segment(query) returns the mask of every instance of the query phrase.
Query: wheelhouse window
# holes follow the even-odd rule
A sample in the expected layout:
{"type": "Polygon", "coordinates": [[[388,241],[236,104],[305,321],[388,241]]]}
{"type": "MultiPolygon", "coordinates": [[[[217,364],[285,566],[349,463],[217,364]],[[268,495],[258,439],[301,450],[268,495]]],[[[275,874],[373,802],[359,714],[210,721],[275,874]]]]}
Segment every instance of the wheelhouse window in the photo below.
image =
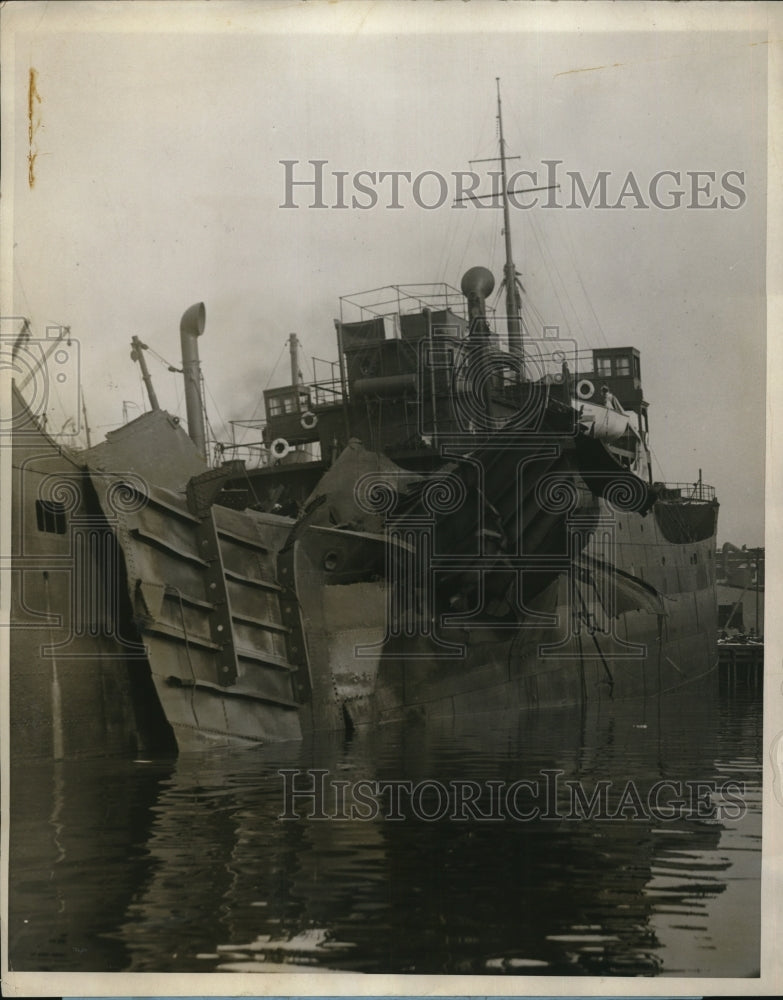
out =
{"type": "Polygon", "coordinates": [[[602,357],[596,358],[597,373],[602,376],[611,376],[612,372],[611,358],[602,357]]]}
{"type": "Polygon", "coordinates": [[[615,374],[618,376],[630,376],[631,372],[630,358],[626,356],[620,356],[615,359],[615,374]]]}
{"type": "Polygon", "coordinates": [[[292,386],[265,392],[264,396],[267,415],[269,418],[307,412],[310,408],[311,401],[309,389],[301,386],[292,386]]]}
{"type": "Polygon", "coordinates": [[[66,511],[65,504],[57,501],[45,500],[36,500],[36,519],[38,531],[49,533],[64,534],[66,530],[66,511]]]}

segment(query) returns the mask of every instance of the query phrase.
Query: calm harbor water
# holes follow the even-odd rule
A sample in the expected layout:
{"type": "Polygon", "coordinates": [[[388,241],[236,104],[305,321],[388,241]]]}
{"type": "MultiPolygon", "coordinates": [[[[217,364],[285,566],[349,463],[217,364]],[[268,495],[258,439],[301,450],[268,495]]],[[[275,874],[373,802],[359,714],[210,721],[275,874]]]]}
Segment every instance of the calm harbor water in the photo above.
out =
{"type": "Polygon", "coordinates": [[[211,751],[170,760],[114,760],[27,764],[11,771],[9,961],[15,970],[168,972],[345,970],[361,972],[576,975],[750,976],[759,973],[761,826],[761,700],[740,691],[730,698],[684,699],[674,705],[618,710],[595,717],[555,712],[430,725],[388,726],[373,731],[245,751],[211,751]],[[285,799],[285,788],[324,788],[324,797],[285,799]],[[606,794],[590,818],[577,796],[606,794]],[[307,818],[317,808],[337,819],[307,818]]]}

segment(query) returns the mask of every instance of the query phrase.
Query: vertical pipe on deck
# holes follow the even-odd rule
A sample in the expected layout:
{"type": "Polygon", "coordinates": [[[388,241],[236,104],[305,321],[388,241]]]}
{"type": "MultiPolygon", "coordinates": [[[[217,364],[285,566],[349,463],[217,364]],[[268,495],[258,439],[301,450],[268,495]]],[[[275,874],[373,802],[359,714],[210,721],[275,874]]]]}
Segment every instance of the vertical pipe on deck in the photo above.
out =
{"type": "Polygon", "coordinates": [[[348,408],[348,396],[342,333],[342,323],[339,319],[334,319],[334,323],[338,342],[339,366],[344,419],[346,438],[346,446],[351,436],[351,432],[348,408]]]}
{"type": "Polygon", "coordinates": [[[202,301],[192,306],[183,313],[180,323],[181,346],[185,391],[186,410],[189,436],[206,462],[207,457],[203,400],[201,390],[201,374],[197,338],[203,333],[205,325],[205,307],[202,301]]]}
{"type": "Polygon", "coordinates": [[[427,306],[423,310],[426,321],[428,345],[430,354],[429,363],[430,385],[430,391],[432,410],[432,446],[437,449],[438,443],[437,410],[436,393],[436,387],[434,365],[434,349],[433,332],[431,311],[427,306]]]}

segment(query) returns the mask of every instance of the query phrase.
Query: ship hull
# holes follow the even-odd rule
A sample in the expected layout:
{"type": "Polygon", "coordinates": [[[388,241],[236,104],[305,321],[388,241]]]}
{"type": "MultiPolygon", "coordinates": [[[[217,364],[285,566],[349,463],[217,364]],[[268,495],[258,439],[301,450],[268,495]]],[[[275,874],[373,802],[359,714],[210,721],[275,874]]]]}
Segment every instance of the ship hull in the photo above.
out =
{"type": "Polygon", "coordinates": [[[10,749],[13,760],[50,759],[171,751],[175,745],[153,687],[146,652],[131,622],[122,587],[122,555],[113,530],[98,510],[93,489],[75,455],[49,438],[17,392],[13,393],[11,512],[9,643],[9,695],[10,749]]]}
{"type": "MultiPolygon", "coordinates": [[[[219,475],[201,472],[166,416],[148,414],[137,427],[82,457],[66,454],[32,423],[15,440],[11,716],[14,756],[67,756],[296,740],[309,730],[333,730],[414,717],[425,719],[566,706],[644,704],[671,692],[716,684],[715,506],[658,502],[647,515],[613,507],[587,490],[569,451],[561,462],[544,462],[522,495],[527,505],[515,535],[513,502],[505,514],[496,489],[480,491],[468,480],[468,506],[422,520],[419,506],[392,522],[368,514],[364,525],[315,523],[224,506],[219,475]],[[537,488],[545,476],[564,476],[576,484],[573,508],[542,510],[537,488]],[[161,472],[144,466],[150,434],[179,461],[170,463],[171,480],[160,485],[161,472]],[[502,549],[509,539],[525,553],[519,566],[502,549]],[[470,551],[472,537],[488,564],[470,551]],[[428,544],[432,567],[421,563],[428,544]]],[[[338,510],[328,497],[321,512],[338,510]]]]}
{"type": "Polygon", "coordinates": [[[715,511],[699,530],[699,540],[675,542],[666,537],[659,523],[666,515],[655,511],[646,517],[631,513],[612,516],[615,540],[612,565],[603,564],[601,573],[560,572],[529,606],[527,615],[514,622],[503,621],[467,627],[440,615],[440,627],[433,629],[427,620],[409,621],[405,630],[393,627],[394,604],[387,581],[364,581],[337,587],[321,580],[319,603],[308,608],[311,619],[322,617],[323,646],[331,651],[331,669],[344,716],[352,726],[409,718],[429,718],[571,706],[643,704],[678,691],[696,693],[717,688],[716,614],[714,552],[715,511]]]}

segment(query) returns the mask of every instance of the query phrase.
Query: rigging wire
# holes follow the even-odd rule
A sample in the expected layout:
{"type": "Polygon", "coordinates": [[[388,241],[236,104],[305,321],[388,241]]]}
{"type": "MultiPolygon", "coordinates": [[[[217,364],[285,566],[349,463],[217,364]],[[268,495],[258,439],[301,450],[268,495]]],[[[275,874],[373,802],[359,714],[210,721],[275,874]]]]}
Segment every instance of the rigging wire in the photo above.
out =
{"type": "MultiPolygon", "coordinates": [[[[459,224],[465,213],[461,211],[451,208],[444,246],[439,267],[436,272],[441,282],[448,281],[448,276],[451,272],[449,265],[455,248],[453,244],[456,240],[459,224]]],[[[479,131],[478,141],[474,147],[475,155],[471,162],[476,162],[483,157],[485,153],[497,154],[497,117],[494,113],[490,115],[481,115],[480,120],[482,124],[479,131]],[[493,131],[496,138],[492,139],[487,135],[489,130],[488,123],[491,119],[494,123],[493,131]]],[[[463,250],[459,265],[456,271],[460,277],[468,249],[472,242],[473,233],[479,213],[475,205],[467,207],[474,213],[467,241],[463,246],[463,250]]]]}
{"type": "MultiPolygon", "coordinates": [[[[212,392],[206,380],[202,380],[207,394],[211,400],[218,417],[222,425],[224,434],[227,435],[229,434],[228,424],[222,415],[212,392]]],[[[205,408],[205,418],[214,441],[217,443],[218,439],[214,432],[205,408]]]]}
{"type": "MultiPolygon", "coordinates": [[[[174,415],[181,419],[182,415],[182,411],[183,395],[181,389],[181,381],[177,376],[183,374],[183,370],[170,362],[153,348],[145,343],[143,348],[174,377],[174,396],[176,401],[174,415]]],[[[146,413],[146,397],[141,372],[139,369],[138,373],[142,403],[142,411],[146,413]]]]}
{"type": "Polygon", "coordinates": [[[145,349],[159,361],[167,367],[170,372],[182,373],[182,369],[172,364],[155,350],[147,345],[145,345],[145,349]]]}
{"type": "Polygon", "coordinates": [[[552,252],[543,236],[538,224],[535,219],[531,217],[531,228],[540,256],[543,265],[550,280],[550,286],[554,294],[564,320],[567,320],[569,310],[575,321],[575,326],[581,334],[586,344],[590,344],[590,338],[583,324],[579,310],[575,306],[565,281],[552,252]],[[564,299],[561,295],[559,288],[562,289],[564,299]],[[568,305],[568,310],[566,308],[566,301],[568,305]]]}
{"type": "MultiPolygon", "coordinates": [[[[577,257],[571,232],[560,213],[559,227],[560,231],[560,242],[565,247],[571,269],[581,289],[587,307],[592,316],[597,337],[596,346],[608,346],[608,339],[584,282],[580,269],[577,264],[577,257]]],[[[531,213],[531,227],[543,260],[545,248],[549,253],[553,271],[549,270],[548,266],[544,260],[551,278],[556,273],[575,317],[577,325],[588,346],[593,340],[588,334],[581,320],[581,312],[575,308],[574,303],[568,291],[567,284],[545,240],[536,220],[535,213],[531,213]]],[[[514,106],[512,106],[509,113],[517,130],[524,157],[529,161],[532,155],[524,141],[525,133],[522,128],[514,106]]],[[[562,310],[562,302],[555,288],[553,288],[562,310]]]]}
{"type": "Polygon", "coordinates": [[[456,249],[459,222],[462,217],[457,210],[453,210],[453,218],[450,218],[446,234],[443,263],[438,272],[440,281],[450,283],[449,278],[456,273],[457,279],[461,276],[466,256],[472,246],[474,232],[478,218],[478,212],[474,207],[472,211],[473,216],[466,240],[462,242],[462,250],[459,262],[456,268],[452,267],[451,262],[456,249]],[[453,227],[453,235],[450,233],[453,227]]]}
{"type": "Polygon", "coordinates": [[[178,372],[171,372],[174,383],[174,393],[176,401],[176,416],[181,419],[182,417],[182,408],[184,400],[184,387],[181,379],[177,377],[178,372]]]}
{"type": "Polygon", "coordinates": [[[663,467],[658,456],[650,444],[647,445],[652,460],[657,466],[660,473],[660,481],[665,482],[667,481],[667,477],[664,473],[663,467]]]}
{"type": "MultiPolygon", "coordinates": [[[[501,232],[500,227],[495,226],[493,229],[493,236],[490,254],[490,270],[494,272],[494,267],[497,251],[498,243],[501,232]]],[[[497,292],[500,293],[500,285],[497,292]]],[[[497,307],[497,299],[495,304],[497,307]]]]}
{"type": "MultiPolygon", "coordinates": [[[[287,340],[285,340],[282,346],[278,356],[272,369],[262,392],[258,399],[248,422],[252,422],[255,418],[263,399],[263,393],[269,386],[285,351],[287,346],[287,340]]],[[[242,438],[235,443],[241,445],[246,434],[249,428],[243,426],[242,431],[242,438]]]]}
{"type": "Polygon", "coordinates": [[[466,243],[463,246],[463,250],[461,255],[459,264],[456,270],[457,274],[462,275],[465,264],[465,258],[472,243],[473,235],[477,223],[478,215],[478,211],[474,211],[474,215],[466,243]]]}
{"type": "Polygon", "coordinates": [[[450,210],[447,224],[440,255],[439,265],[435,273],[438,277],[438,282],[448,282],[451,276],[449,273],[449,264],[459,224],[458,214],[455,210],[450,210]]]}
{"type": "MultiPolygon", "coordinates": [[[[529,313],[529,317],[528,322],[530,327],[537,327],[543,330],[547,324],[545,318],[530,296],[525,296],[522,301],[523,305],[523,312],[529,313]]],[[[566,331],[571,332],[566,319],[565,323],[566,331]]]]}
{"type": "Polygon", "coordinates": [[[608,346],[608,339],[585,286],[580,269],[577,265],[576,256],[572,235],[566,226],[561,225],[561,230],[565,231],[565,241],[566,249],[569,254],[572,268],[582,289],[586,303],[592,314],[598,332],[601,340],[601,346],[608,346]]]}
{"type": "Polygon", "coordinates": [[[13,269],[23,297],[26,305],[25,315],[31,317],[33,315],[29,299],[22,281],[20,269],[18,263],[14,262],[13,269]]]}
{"type": "Polygon", "coordinates": [[[146,404],[147,402],[143,380],[139,366],[133,366],[137,369],[139,390],[141,401],[141,409],[143,413],[146,412],[146,404]]]}
{"type": "MultiPolygon", "coordinates": [[[[535,212],[531,211],[529,215],[529,227],[534,239],[540,259],[550,280],[550,285],[560,310],[563,322],[566,328],[570,333],[570,325],[564,302],[559,290],[557,282],[559,282],[577,325],[584,336],[585,332],[581,320],[579,311],[575,307],[568,290],[567,285],[537,221],[535,212]]],[[[525,140],[526,132],[522,127],[520,120],[512,104],[509,113],[516,130],[516,136],[523,162],[531,162],[532,155],[525,140]]],[[[542,327],[546,325],[540,313],[536,311],[542,327]]],[[[529,296],[524,298],[530,303],[529,296]]]]}

